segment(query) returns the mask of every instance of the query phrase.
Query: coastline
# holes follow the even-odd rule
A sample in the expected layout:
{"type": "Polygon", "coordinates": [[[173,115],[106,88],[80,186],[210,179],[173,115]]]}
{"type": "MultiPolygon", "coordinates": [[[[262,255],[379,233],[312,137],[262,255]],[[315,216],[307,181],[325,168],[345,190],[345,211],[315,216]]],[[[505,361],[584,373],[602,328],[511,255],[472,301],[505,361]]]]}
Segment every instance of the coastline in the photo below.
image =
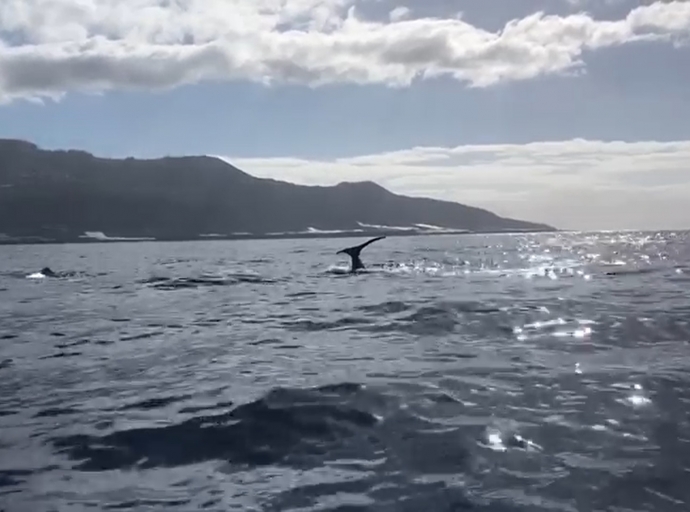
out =
{"type": "Polygon", "coordinates": [[[373,230],[330,232],[302,232],[218,235],[199,235],[195,237],[126,237],[98,238],[81,235],[74,237],[51,238],[35,236],[13,237],[0,235],[0,246],[13,245],[52,245],[108,243],[138,243],[219,241],[313,239],[346,238],[366,238],[379,236],[394,237],[410,237],[439,235],[450,236],[493,234],[529,234],[559,232],[559,229],[543,230],[470,230],[409,231],[403,230],[373,230]]]}

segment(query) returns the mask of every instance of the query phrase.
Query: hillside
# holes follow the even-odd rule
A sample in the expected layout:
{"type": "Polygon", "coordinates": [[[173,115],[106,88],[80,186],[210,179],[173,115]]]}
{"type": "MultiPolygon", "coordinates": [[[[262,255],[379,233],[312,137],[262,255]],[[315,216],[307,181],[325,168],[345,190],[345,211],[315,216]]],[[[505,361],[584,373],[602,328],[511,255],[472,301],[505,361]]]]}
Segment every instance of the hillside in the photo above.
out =
{"type": "Polygon", "coordinates": [[[83,240],[86,233],[105,233],[108,237],[149,238],[173,240],[196,239],[210,236],[230,237],[242,234],[261,236],[278,233],[289,234],[324,231],[373,232],[378,229],[371,226],[412,227],[426,225],[455,230],[483,231],[554,230],[550,226],[503,218],[485,210],[445,201],[396,195],[372,182],[344,183],[328,187],[304,186],[273,180],[256,178],[219,159],[205,156],[173,157],[144,160],[131,158],[121,159],[99,158],[82,151],[47,151],[25,141],[0,139],[0,241],[31,238],[66,242],[83,240]]]}

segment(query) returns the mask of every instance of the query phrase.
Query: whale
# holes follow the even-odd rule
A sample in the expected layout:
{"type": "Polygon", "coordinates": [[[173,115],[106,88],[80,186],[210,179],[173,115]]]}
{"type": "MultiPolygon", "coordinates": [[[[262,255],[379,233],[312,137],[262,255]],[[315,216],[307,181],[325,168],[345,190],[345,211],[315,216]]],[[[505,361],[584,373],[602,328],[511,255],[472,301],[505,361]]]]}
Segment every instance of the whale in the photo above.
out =
{"type": "Polygon", "coordinates": [[[386,236],[380,236],[371,239],[359,245],[351,247],[346,248],[339,251],[335,254],[347,254],[351,259],[351,265],[350,272],[353,273],[366,268],[361,259],[360,254],[363,249],[369,245],[375,242],[386,238],[386,236]]]}
{"type": "Polygon", "coordinates": [[[43,276],[48,277],[58,277],[58,273],[57,275],[50,267],[44,267],[40,272],[43,276]]]}
{"type": "Polygon", "coordinates": [[[43,267],[39,272],[35,272],[27,276],[27,277],[31,279],[54,278],[58,278],[62,275],[55,272],[49,267],[43,267]]]}

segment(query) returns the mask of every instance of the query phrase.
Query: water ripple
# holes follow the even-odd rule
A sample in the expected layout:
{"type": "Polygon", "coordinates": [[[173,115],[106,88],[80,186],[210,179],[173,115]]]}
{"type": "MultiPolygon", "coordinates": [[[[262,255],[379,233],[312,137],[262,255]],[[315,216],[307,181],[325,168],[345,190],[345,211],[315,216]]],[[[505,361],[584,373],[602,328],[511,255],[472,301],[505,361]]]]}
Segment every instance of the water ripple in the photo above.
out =
{"type": "Polygon", "coordinates": [[[0,510],[157,510],[522,511],[686,511],[690,505],[687,476],[690,472],[690,312],[687,289],[690,260],[690,234],[628,232],[450,236],[395,238],[367,253],[368,273],[351,276],[334,271],[333,255],[343,240],[317,240],[152,244],[96,244],[65,246],[58,255],[45,245],[4,247],[0,274],[0,510]],[[26,279],[50,263],[58,278],[26,279]]]}

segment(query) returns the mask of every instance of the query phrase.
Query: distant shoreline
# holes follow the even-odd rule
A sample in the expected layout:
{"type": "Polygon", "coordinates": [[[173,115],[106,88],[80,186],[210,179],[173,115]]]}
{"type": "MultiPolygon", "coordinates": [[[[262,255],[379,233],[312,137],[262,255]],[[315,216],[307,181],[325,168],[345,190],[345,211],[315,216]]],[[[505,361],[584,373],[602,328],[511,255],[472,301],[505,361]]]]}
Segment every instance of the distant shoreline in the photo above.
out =
{"type": "Polygon", "coordinates": [[[541,232],[557,229],[547,224],[502,217],[486,209],[446,200],[397,194],[372,181],[345,181],[329,186],[310,186],[254,176],[217,157],[191,156],[148,159],[122,158],[101,158],[81,150],[45,150],[28,141],[0,139],[0,244],[53,244],[128,241],[264,240],[389,236],[426,236],[434,234],[451,234],[507,232],[541,232]]]}
{"type": "Polygon", "coordinates": [[[526,234],[559,232],[559,229],[551,230],[482,230],[478,231],[458,230],[451,230],[420,232],[397,230],[387,230],[347,231],[331,233],[290,233],[268,234],[246,234],[190,237],[164,237],[156,238],[150,237],[94,238],[81,236],[58,239],[53,239],[34,236],[0,238],[0,245],[52,245],[108,243],[141,243],[174,242],[225,241],[252,240],[261,240],[312,239],[363,238],[380,236],[393,237],[409,237],[442,235],[446,236],[454,235],[509,234],[526,234]]]}

